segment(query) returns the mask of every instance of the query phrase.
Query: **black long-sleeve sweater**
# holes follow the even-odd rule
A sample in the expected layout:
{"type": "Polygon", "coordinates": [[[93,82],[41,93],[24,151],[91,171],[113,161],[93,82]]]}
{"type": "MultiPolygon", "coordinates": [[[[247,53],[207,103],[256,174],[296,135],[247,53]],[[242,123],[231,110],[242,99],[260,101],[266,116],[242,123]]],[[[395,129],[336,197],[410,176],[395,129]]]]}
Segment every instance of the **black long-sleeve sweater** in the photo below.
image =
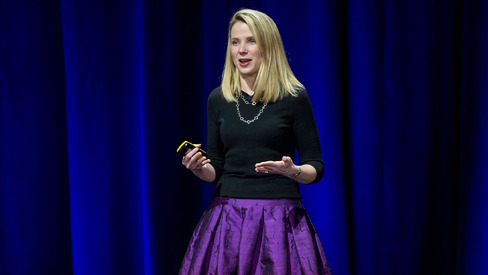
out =
{"type": "MultiPolygon", "coordinates": [[[[297,97],[289,95],[274,103],[269,103],[255,121],[249,124],[240,120],[235,102],[227,102],[223,97],[220,86],[209,95],[207,113],[208,129],[207,152],[212,165],[216,171],[216,187],[215,196],[239,198],[301,198],[298,182],[285,176],[273,174],[267,174],[255,172],[255,164],[264,161],[280,161],[283,156],[288,156],[295,160],[295,149],[297,149],[301,165],[306,164],[312,165],[317,170],[317,176],[314,182],[318,182],[322,178],[324,171],[319,138],[309,97],[305,90],[300,90],[297,97]]],[[[244,120],[252,120],[258,115],[263,106],[260,102],[254,106],[245,102],[252,102],[252,98],[243,92],[244,100],[239,97],[239,110],[244,120]]]]}

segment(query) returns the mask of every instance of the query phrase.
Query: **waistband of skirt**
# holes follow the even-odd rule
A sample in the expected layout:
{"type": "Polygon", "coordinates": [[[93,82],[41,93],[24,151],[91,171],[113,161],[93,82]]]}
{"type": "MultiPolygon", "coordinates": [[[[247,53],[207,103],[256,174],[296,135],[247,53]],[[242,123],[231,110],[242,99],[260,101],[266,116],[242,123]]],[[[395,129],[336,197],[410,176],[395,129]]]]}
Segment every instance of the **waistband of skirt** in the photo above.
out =
{"type": "Polygon", "coordinates": [[[212,208],[218,205],[229,205],[233,206],[242,207],[263,206],[263,207],[270,206],[302,206],[302,203],[300,199],[255,199],[241,198],[219,197],[215,197],[210,204],[209,208],[212,208]]]}

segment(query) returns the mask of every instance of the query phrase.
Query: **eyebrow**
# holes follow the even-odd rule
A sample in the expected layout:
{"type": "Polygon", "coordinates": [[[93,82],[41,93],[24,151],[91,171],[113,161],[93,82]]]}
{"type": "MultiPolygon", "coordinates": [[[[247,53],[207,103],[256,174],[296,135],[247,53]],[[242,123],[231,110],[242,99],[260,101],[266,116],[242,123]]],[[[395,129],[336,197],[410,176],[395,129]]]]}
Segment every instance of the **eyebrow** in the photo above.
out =
{"type": "MultiPolygon", "coordinates": [[[[243,39],[255,39],[255,37],[253,36],[248,36],[250,37],[246,37],[243,39]]],[[[231,40],[241,40],[239,38],[235,37],[231,37],[231,40]]]]}

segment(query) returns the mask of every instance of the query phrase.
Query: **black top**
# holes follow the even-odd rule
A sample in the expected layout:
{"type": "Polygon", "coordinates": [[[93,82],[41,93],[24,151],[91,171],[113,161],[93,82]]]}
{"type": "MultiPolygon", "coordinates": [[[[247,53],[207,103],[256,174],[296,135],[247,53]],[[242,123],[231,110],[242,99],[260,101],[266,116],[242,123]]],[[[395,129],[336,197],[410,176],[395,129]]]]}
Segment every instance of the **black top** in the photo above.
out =
{"type": "MultiPolygon", "coordinates": [[[[274,103],[269,103],[255,121],[249,124],[240,120],[235,102],[227,102],[223,97],[220,86],[212,92],[208,99],[207,117],[208,121],[208,135],[207,148],[208,156],[216,172],[216,186],[215,196],[239,198],[301,198],[298,182],[285,176],[273,174],[267,174],[255,172],[255,164],[264,161],[280,161],[283,156],[288,156],[295,160],[295,149],[297,149],[300,159],[300,165],[307,164],[311,165],[317,170],[317,176],[314,182],[318,182],[322,178],[324,171],[319,138],[309,97],[305,90],[300,90],[297,97],[289,95],[274,103]]],[[[239,110],[244,120],[253,120],[262,108],[264,104],[258,103],[254,106],[245,102],[239,97],[239,110]]],[[[252,103],[252,97],[242,92],[244,98],[248,103],[252,103]]]]}

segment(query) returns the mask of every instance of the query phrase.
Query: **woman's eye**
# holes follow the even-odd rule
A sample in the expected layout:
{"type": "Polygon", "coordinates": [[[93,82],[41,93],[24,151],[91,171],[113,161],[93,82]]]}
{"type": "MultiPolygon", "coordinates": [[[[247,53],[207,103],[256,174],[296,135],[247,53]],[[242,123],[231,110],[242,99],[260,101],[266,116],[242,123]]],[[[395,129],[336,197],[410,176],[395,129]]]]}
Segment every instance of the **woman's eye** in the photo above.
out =
{"type": "Polygon", "coordinates": [[[254,39],[250,39],[249,42],[251,44],[255,44],[256,42],[256,40],[254,39]]]}
{"type": "Polygon", "coordinates": [[[232,41],[231,44],[233,45],[237,45],[238,43],[238,41],[232,41]]]}

